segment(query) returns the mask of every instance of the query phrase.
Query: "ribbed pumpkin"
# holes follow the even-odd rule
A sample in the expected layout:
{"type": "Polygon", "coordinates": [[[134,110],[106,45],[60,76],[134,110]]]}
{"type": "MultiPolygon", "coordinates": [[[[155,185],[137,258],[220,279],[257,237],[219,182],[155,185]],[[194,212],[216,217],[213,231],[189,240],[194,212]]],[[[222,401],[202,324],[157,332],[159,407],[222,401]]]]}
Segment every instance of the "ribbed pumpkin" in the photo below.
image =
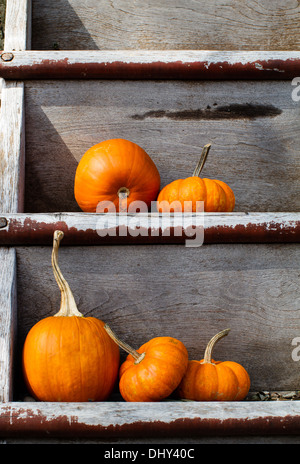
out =
{"type": "Polygon", "coordinates": [[[188,367],[186,373],[181,382],[176,392],[180,398],[198,401],[239,401],[244,399],[248,394],[250,387],[250,378],[244,367],[237,363],[232,361],[214,361],[211,356],[213,348],[218,341],[229,333],[229,329],[225,329],[217,334],[211,339],[206,348],[203,360],[199,361],[193,360],[189,361],[188,367]]]}
{"type": "Polygon", "coordinates": [[[78,310],[72,293],[59,268],[57,257],[59,244],[64,234],[60,231],[55,231],[54,235],[52,257],[52,264],[55,277],[61,291],[61,304],[59,312],[54,316],[43,319],[33,326],[27,335],[23,350],[23,369],[25,381],[30,393],[39,400],[53,402],[61,401],[68,402],[100,401],[108,398],[114,387],[117,380],[120,360],[119,348],[108,335],[104,328],[104,322],[94,317],[84,317],[78,310]]]}
{"type": "Polygon", "coordinates": [[[115,139],[107,140],[93,146],[85,152],[78,165],[75,176],[74,189],[75,198],[81,209],[85,212],[89,212],[126,211],[129,205],[134,201],[144,202],[149,209],[151,202],[156,200],[160,187],[160,176],[156,166],[148,154],[138,145],[130,141],[121,138],[115,139]]]}
{"type": "Polygon", "coordinates": [[[108,333],[119,346],[129,354],[121,366],[119,373],[120,380],[119,385],[120,392],[124,400],[130,402],[152,402],[159,401],[169,396],[176,388],[179,384],[187,368],[188,362],[188,354],[185,345],[180,341],[172,337],[155,337],[144,344],[137,350],[133,349],[127,344],[121,341],[107,325],[105,327],[108,333]]]}
{"type": "Polygon", "coordinates": [[[200,212],[202,206],[199,202],[204,202],[204,212],[232,212],[235,205],[235,197],[231,188],[224,182],[216,179],[200,178],[199,176],[202,170],[211,146],[211,144],[206,144],[203,149],[201,156],[192,176],[184,179],[178,179],[165,186],[160,192],[157,199],[157,208],[159,212],[200,212]]]}

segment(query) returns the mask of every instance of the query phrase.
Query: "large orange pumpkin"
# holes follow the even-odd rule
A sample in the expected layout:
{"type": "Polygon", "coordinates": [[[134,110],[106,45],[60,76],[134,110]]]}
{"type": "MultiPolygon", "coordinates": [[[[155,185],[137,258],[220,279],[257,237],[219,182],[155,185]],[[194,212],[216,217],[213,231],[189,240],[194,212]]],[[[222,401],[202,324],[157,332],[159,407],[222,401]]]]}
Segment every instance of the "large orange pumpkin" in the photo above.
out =
{"type": "Polygon", "coordinates": [[[176,388],[180,382],[187,368],[188,362],[188,354],[185,345],[180,341],[172,337],[156,337],[144,344],[137,350],[134,349],[119,339],[110,328],[106,325],[106,329],[115,342],[129,354],[123,363],[120,368],[119,375],[120,379],[119,384],[120,393],[125,401],[134,402],[152,402],[159,401],[169,396],[176,388]]]}
{"type": "Polygon", "coordinates": [[[128,206],[134,201],[144,202],[149,209],[151,202],[156,200],[160,187],[160,176],[156,166],[148,154],[138,145],[130,141],[121,138],[104,141],[91,147],[83,156],[78,164],[75,176],[74,191],[76,201],[82,210],[86,212],[126,211],[128,206]]]}
{"type": "Polygon", "coordinates": [[[60,401],[70,402],[100,401],[107,398],[112,391],[118,378],[119,362],[119,348],[109,336],[104,328],[104,322],[94,317],[84,317],[78,310],[73,296],[68,284],[63,277],[59,268],[57,258],[57,253],[60,241],[63,236],[63,232],[55,230],[52,257],[52,262],[54,274],[61,291],[61,306],[59,311],[55,316],[44,318],[32,327],[25,340],[23,351],[23,370],[26,384],[31,394],[39,400],[54,402],[60,401]]]}
{"type": "Polygon", "coordinates": [[[159,212],[197,212],[202,211],[202,204],[199,202],[204,202],[204,212],[229,212],[233,211],[235,204],[235,197],[231,188],[224,182],[216,179],[200,178],[199,176],[204,165],[211,145],[207,143],[204,147],[199,161],[194,171],[193,176],[183,179],[178,179],[165,186],[160,192],[157,199],[157,207],[159,212]]]}
{"type": "Polygon", "coordinates": [[[238,401],[244,399],[248,394],[250,387],[250,378],[244,367],[237,363],[232,361],[214,361],[211,356],[214,344],[229,333],[229,329],[225,329],[214,336],[209,342],[205,351],[204,359],[200,361],[194,360],[189,361],[187,370],[176,392],[180,398],[198,401],[238,401]]]}

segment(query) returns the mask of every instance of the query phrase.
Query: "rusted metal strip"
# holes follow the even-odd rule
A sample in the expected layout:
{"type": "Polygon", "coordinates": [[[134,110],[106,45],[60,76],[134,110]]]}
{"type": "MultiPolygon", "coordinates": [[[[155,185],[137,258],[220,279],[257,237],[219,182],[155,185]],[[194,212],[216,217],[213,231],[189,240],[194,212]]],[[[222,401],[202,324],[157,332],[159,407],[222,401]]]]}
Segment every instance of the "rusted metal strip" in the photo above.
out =
{"type": "Polygon", "coordinates": [[[127,51],[110,51],[94,50],[90,51],[5,51],[0,54],[0,77],[7,79],[71,79],[75,78],[87,79],[91,78],[112,79],[214,79],[220,80],[231,79],[292,79],[300,75],[300,51],[230,51],[232,52],[202,50],[154,51],[148,50],[127,51]]]}
{"type": "Polygon", "coordinates": [[[203,244],[218,243],[300,243],[300,213],[213,213],[177,215],[167,215],[155,213],[149,214],[142,213],[123,215],[83,213],[70,213],[28,214],[11,214],[0,217],[0,245],[5,246],[30,245],[52,245],[53,231],[60,228],[65,234],[64,245],[83,245],[177,243],[189,246],[199,246],[203,244]]]}
{"type": "Polygon", "coordinates": [[[0,437],[39,437],[106,438],[129,437],[133,438],[172,437],[228,436],[259,435],[294,435],[300,433],[300,402],[264,402],[252,403],[242,402],[238,403],[220,402],[211,403],[181,402],[174,402],[148,403],[105,402],[97,403],[5,403],[0,406],[0,437]]]}

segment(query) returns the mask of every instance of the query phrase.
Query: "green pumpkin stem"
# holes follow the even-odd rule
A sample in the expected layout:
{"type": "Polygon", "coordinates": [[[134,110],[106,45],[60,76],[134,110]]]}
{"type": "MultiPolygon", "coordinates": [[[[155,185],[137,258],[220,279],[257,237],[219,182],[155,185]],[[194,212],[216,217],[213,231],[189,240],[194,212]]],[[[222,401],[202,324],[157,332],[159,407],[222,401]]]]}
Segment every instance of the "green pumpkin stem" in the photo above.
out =
{"type": "Polygon", "coordinates": [[[57,229],[54,233],[53,242],[53,246],[52,255],[51,259],[54,276],[59,287],[61,292],[61,303],[59,312],[56,313],[55,316],[75,316],[84,317],[78,310],[74,297],[68,284],[64,278],[59,267],[58,262],[58,249],[61,241],[64,236],[63,232],[57,229]]]}
{"type": "Polygon", "coordinates": [[[207,144],[203,147],[199,162],[198,163],[194,171],[192,176],[198,177],[200,174],[203,168],[207,158],[211,145],[212,144],[207,144]]]}
{"type": "Polygon", "coordinates": [[[212,352],[214,347],[216,343],[224,337],[227,336],[230,330],[231,329],[224,329],[224,330],[218,333],[213,337],[212,338],[207,345],[204,355],[204,359],[203,363],[211,363],[212,357],[212,352]]]}

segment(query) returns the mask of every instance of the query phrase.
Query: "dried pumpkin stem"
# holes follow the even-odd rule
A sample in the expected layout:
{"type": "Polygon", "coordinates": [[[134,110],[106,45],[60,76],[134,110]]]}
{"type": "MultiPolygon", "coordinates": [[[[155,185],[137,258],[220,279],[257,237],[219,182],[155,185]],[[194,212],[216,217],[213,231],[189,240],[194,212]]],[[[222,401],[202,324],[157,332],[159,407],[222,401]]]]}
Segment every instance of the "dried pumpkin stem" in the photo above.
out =
{"type": "Polygon", "coordinates": [[[119,198],[123,199],[128,197],[130,193],[130,190],[126,187],[122,187],[120,188],[119,188],[117,193],[119,198]]]}
{"type": "Polygon", "coordinates": [[[230,330],[231,329],[224,329],[224,330],[218,333],[211,339],[207,345],[204,356],[204,360],[203,363],[211,363],[212,355],[212,351],[216,343],[224,337],[227,336],[230,330]]]}
{"type": "Polygon", "coordinates": [[[119,339],[109,326],[108,324],[105,324],[104,328],[108,334],[113,340],[117,345],[129,354],[135,359],[135,364],[137,364],[142,361],[143,358],[144,360],[145,354],[146,353],[142,353],[142,354],[138,352],[127,344],[119,339]]]}
{"type": "Polygon", "coordinates": [[[117,193],[119,198],[119,212],[121,212],[126,213],[127,211],[128,206],[127,203],[127,198],[128,198],[130,194],[130,190],[126,187],[120,187],[117,193]]]}
{"type": "Polygon", "coordinates": [[[59,312],[54,315],[57,316],[75,316],[84,317],[78,310],[74,297],[68,284],[64,278],[59,267],[58,262],[58,251],[60,243],[65,234],[61,231],[57,230],[54,232],[53,243],[52,257],[51,259],[54,276],[59,287],[61,292],[61,303],[59,312]]]}
{"type": "Polygon", "coordinates": [[[199,176],[203,168],[207,158],[211,145],[212,144],[207,144],[203,147],[199,162],[198,163],[192,175],[196,177],[199,176]]]}

